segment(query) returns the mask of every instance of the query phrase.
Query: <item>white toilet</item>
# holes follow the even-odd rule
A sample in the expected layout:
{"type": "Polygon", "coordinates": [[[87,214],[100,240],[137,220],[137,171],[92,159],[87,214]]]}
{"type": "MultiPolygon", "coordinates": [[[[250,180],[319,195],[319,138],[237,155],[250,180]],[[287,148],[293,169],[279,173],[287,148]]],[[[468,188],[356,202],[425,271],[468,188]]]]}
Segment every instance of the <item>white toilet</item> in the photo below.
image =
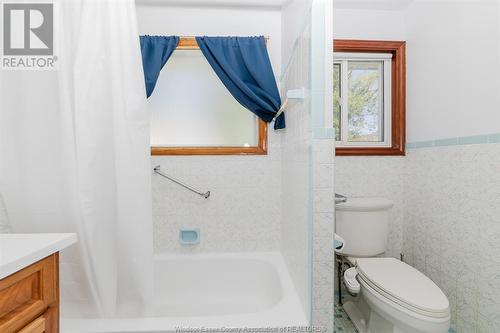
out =
{"type": "Polygon", "coordinates": [[[381,198],[349,198],[346,203],[336,204],[336,233],[344,239],[345,243],[341,250],[335,252],[345,257],[354,267],[346,271],[344,275],[345,284],[352,293],[359,293],[352,301],[346,302],[343,307],[360,333],[447,333],[450,325],[450,311],[448,299],[436,284],[422,273],[405,263],[394,258],[374,257],[385,252],[388,226],[388,211],[393,205],[392,201],[381,198]]]}

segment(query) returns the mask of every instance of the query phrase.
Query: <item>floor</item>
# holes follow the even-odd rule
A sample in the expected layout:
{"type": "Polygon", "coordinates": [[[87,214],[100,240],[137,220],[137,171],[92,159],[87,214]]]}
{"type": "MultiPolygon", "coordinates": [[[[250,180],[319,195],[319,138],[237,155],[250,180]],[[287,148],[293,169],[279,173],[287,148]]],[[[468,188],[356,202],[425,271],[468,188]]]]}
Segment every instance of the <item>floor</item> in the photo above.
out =
{"type": "MultiPolygon", "coordinates": [[[[333,333],[358,333],[358,332],[353,323],[350,319],[347,314],[339,303],[338,296],[338,281],[337,279],[338,277],[336,273],[334,276],[335,295],[334,314],[334,329],[333,333]]],[[[346,301],[347,292],[342,284],[341,286],[342,292],[342,300],[346,301]]],[[[335,263],[335,272],[337,272],[337,260],[335,263]]]]}
{"type": "Polygon", "coordinates": [[[354,326],[354,325],[342,307],[338,302],[338,297],[336,297],[336,299],[334,309],[334,333],[358,333],[358,332],[354,326]]]}

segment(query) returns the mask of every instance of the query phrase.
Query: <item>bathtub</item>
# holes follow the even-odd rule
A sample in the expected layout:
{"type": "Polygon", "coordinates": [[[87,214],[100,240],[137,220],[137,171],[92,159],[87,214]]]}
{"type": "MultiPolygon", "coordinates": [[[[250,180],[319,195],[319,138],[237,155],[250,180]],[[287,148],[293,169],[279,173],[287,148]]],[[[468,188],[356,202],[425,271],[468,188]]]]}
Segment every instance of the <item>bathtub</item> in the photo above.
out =
{"type": "Polygon", "coordinates": [[[294,326],[308,326],[308,321],[281,254],[277,252],[260,253],[188,254],[176,255],[155,255],[155,296],[152,316],[139,318],[99,319],[61,318],[61,332],[66,333],[171,332],[179,332],[183,329],[218,328],[258,328],[294,326]]]}

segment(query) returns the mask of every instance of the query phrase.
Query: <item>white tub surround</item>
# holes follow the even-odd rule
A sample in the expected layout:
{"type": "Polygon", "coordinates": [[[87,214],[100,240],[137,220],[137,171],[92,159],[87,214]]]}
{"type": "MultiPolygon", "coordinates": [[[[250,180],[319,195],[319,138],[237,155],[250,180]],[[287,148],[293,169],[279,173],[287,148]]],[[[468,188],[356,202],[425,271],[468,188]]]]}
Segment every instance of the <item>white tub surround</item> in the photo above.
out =
{"type": "Polygon", "coordinates": [[[69,246],[77,242],[76,234],[70,233],[50,233],[46,234],[0,234],[0,280],[50,255],[60,251],[69,246]]]}
{"type": "Polygon", "coordinates": [[[67,333],[168,332],[174,332],[182,328],[230,328],[258,328],[296,326],[307,326],[308,322],[288,271],[281,254],[276,252],[256,253],[170,254],[160,254],[155,256],[155,295],[153,315],[150,317],[136,318],[98,319],[77,319],[65,318],[62,322],[62,330],[67,333]]]}

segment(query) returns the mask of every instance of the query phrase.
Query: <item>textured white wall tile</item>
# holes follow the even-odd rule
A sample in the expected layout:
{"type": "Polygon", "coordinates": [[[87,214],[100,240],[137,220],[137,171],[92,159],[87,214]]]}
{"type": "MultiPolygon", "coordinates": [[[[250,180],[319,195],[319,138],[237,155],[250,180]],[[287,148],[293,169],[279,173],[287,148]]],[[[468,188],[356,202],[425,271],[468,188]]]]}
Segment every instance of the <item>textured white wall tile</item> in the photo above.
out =
{"type": "Polygon", "coordinates": [[[334,235],[334,216],[335,212],[334,201],[334,140],[318,140],[313,140],[313,161],[314,165],[313,172],[313,235],[314,239],[313,246],[313,306],[312,319],[313,325],[326,327],[331,332],[333,329],[333,307],[334,301],[333,297],[334,275],[334,253],[333,249],[334,235]]]}
{"type": "Polygon", "coordinates": [[[500,144],[487,144],[485,145],[453,146],[409,150],[405,163],[404,190],[405,201],[403,247],[406,258],[411,258],[414,266],[432,277],[434,274],[437,283],[448,297],[452,306],[452,327],[458,332],[495,332],[500,314],[500,248],[498,240],[500,236],[499,210],[500,204],[500,144]]]}
{"type": "Polygon", "coordinates": [[[331,273],[334,271],[334,262],[331,260],[324,260],[326,261],[322,261],[314,262],[313,271],[314,280],[316,285],[333,285],[333,280],[334,274],[331,273]]]}
{"type": "Polygon", "coordinates": [[[333,164],[329,163],[317,163],[317,160],[315,160],[314,171],[313,169],[314,177],[314,182],[313,186],[318,189],[320,188],[333,189],[334,181],[333,176],[334,172],[334,168],[333,164]]]}
{"type": "Polygon", "coordinates": [[[269,130],[269,151],[267,156],[187,156],[152,157],[152,166],[160,165],[166,173],[202,191],[211,190],[210,199],[205,199],[157,175],[153,176],[153,203],[155,252],[220,252],[263,251],[278,250],[280,238],[281,190],[281,151],[279,134],[269,130]],[[190,246],[181,246],[178,240],[180,228],[200,228],[201,244],[190,246]]]}
{"type": "Polygon", "coordinates": [[[394,206],[390,212],[390,216],[387,255],[398,258],[401,251],[403,230],[404,182],[403,183],[404,175],[405,159],[402,157],[389,157],[338,157],[335,161],[335,192],[351,197],[370,196],[384,197],[394,201],[394,206]]]}
{"type": "Polygon", "coordinates": [[[331,319],[334,317],[334,313],[333,306],[329,306],[323,308],[315,309],[313,312],[313,316],[312,320],[315,326],[320,327],[325,327],[327,333],[328,332],[333,332],[334,326],[334,321],[331,319]]]}
{"type": "Polygon", "coordinates": [[[406,261],[433,279],[449,298],[452,312],[452,327],[458,332],[495,332],[500,322],[500,214],[500,144],[438,147],[409,150],[406,157],[342,157],[336,159],[335,172],[335,186],[336,192],[352,196],[382,196],[394,200],[395,205],[391,212],[387,255],[398,257],[399,251],[404,253],[406,261]]]}
{"type": "Polygon", "coordinates": [[[313,193],[313,197],[314,213],[329,213],[334,211],[334,192],[333,188],[314,188],[313,193]]]}
{"type": "Polygon", "coordinates": [[[313,286],[313,310],[325,310],[333,306],[332,302],[334,290],[333,289],[333,284],[329,285],[319,285],[313,286]]]}
{"type": "Polygon", "coordinates": [[[313,213],[314,229],[314,237],[316,238],[325,237],[329,237],[333,234],[334,230],[334,213],[313,213]]]}

